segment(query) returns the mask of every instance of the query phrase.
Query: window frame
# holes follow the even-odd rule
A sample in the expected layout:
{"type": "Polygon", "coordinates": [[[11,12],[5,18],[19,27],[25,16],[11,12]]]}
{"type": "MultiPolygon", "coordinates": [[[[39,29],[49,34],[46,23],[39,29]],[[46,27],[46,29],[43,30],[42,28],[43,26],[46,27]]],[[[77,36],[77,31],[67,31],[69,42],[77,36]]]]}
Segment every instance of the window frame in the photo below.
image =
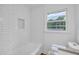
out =
{"type": "MultiPolygon", "coordinates": [[[[67,8],[65,8],[63,9],[58,10],[51,12],[47,13],[46,15],[45,26],[45,31],[48,32],[67,32],[67,19],[68,18],[67,15],[67,8]],[[47,27],[48,18],[47,17],[49,13],[52,14],[52,13],[63,12],[61,11],[66,11],[66,18],[63,20],[54,20],[57,21],[65,21],[65,27],[66,29],[64,30],[49,30],[47,27]]],[[[55,21],[50,21],[53,22],[55,21]]]]}

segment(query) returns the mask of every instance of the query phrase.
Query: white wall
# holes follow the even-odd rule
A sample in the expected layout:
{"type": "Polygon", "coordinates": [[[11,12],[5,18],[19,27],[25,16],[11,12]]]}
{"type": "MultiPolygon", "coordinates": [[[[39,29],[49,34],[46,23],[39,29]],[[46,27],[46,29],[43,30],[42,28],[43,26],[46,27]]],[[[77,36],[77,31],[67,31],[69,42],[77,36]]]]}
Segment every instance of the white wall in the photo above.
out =
{"type": "Polygon", "coordinates": [[[43,13],[42,12],[44,11],[42,6],[38,5],[32,5],[31,10],[31,15],[30,19],[31,17],[30,23],[31,27],[30,25],[31,30],[30,33],[31,37],[30,38],[30,42],[40,43],[44,42],[43,36],[44,38],[43,33],[43,13]]]}
{"type": "Polygon", "coordinates": [[[77,29],[76,27],[77,32],[76,30],[77,36],[76,34],[77,39],[76,42],[79,43],[79,5],[76,5],[75,9],[76,7],[75,11],[76,15],[76,25],[77,29]]]}
{"type": "Polygon", "coordinates": [[[67,42],[71,41],[75,41],[76,38],[75,33],[76,35],[75,26],[75,16],[74,18],[75,14],[74,5],[38,5],[34,7],[32,7],[31,23],[31,41],[36,42],[41,42],[41,40],[44,45],[44,49],[46,50],[49,45],[49,48],[51,44],[55,43],[65,45],[67,45],[67,42]],[[47,13],[53,11],[51,12],[58,10],[64,9],[67,8],[67,22],[66,20],[67,24],[67,32],[46,32],[45,29],[45,22],[47,14],[47,13]]]}
{"type": "Polygon", "coordinates": [[[46,43],[54,43],[63,44],[63,45],[67,43],[68,41],[72,41],[75,40],[75,22],[74,18],[75,20],[74,15],[74,5],[46,5],[45,9],[46,11],[46,13],[52,11],[59,10],[67,8],[67,22],[66,20],[67,24],[67,32],[56,32],[48,33],[50,32],[45,32],[45,37],[46,43]]]}
{"type": "Polygon", "coordinates": [[[4,27],[5,25],[5,29],[2,34],[3,34],[2,40],[1,38],[0,41],[0,54],[4,54],[2,53],[7,54],[9,54],[13,52],[11,51],[15,49],[16,50],[18,50],[16,49],[22,45],[24,45],[28,43],[29,39],[29,31],[30,33],[29,26],[29,17],[30,17],[29,13],[30,15],[29,11],[30,13],[29,8],[27,5],[0,5],[1,10],[0,13],[1,11],[0,16],[3,20],[3,23],[5,23],[4,27]],[[23,18],[25,21],[25,29],[24,30],[18,29],[18,26],[17,22],[18,18],[23,18]]]}

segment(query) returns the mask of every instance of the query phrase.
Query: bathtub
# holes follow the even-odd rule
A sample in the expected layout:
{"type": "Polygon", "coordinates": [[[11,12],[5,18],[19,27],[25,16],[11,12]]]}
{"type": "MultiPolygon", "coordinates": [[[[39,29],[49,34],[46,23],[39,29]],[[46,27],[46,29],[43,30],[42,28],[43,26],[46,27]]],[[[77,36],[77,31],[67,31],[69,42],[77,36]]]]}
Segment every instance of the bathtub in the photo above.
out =
{"type": "Polygon", "coordinates": [[[26,45],[17,45],[14,49],[13,47],[13,52],[12,50],[11,55],[40,55],[42,51],[42,47],[41,49],[42,45],[42,44],[33,43],[29,43],[26,45]]]}

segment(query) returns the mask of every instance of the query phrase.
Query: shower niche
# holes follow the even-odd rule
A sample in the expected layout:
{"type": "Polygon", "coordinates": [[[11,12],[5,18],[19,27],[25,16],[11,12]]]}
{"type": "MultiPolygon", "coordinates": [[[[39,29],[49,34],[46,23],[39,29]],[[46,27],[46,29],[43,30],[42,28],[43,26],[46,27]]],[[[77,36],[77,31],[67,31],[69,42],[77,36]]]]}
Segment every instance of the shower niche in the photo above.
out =
{"type": "Polygon", "coordinates": [[[22,18],[18,18],[18,29],[25,29],[25,20],[22,18]]]}

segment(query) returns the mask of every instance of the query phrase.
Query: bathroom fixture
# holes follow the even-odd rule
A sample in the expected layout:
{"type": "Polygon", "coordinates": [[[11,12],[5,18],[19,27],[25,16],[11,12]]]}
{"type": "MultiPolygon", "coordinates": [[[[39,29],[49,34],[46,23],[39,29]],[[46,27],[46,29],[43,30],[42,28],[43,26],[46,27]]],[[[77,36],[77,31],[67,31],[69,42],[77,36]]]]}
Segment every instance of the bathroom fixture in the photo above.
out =
{"type": "Polygon", "coordinates": [[[79,50],[79,44],[75,42],[68,42],[68,47],[72,49],[79,50]]]}
{"type": "Polygon", "coordinates": [[[79,55],[79,51],[77,50],[75,50],[65,46],[57,44],[53,44],[51,48],[51,53],[52,51],[51,56],[52,54],[55,55],[79,55]]]}
{"type": "Polygon", "coordinates": [[[49,54],[57,55],[61,53],[60,52],[59,48],[64,49],[66,49],[66,47],[62,45],[56,44],[52,44],[51,48],[51,52],[53,52],[49,54]]]}

